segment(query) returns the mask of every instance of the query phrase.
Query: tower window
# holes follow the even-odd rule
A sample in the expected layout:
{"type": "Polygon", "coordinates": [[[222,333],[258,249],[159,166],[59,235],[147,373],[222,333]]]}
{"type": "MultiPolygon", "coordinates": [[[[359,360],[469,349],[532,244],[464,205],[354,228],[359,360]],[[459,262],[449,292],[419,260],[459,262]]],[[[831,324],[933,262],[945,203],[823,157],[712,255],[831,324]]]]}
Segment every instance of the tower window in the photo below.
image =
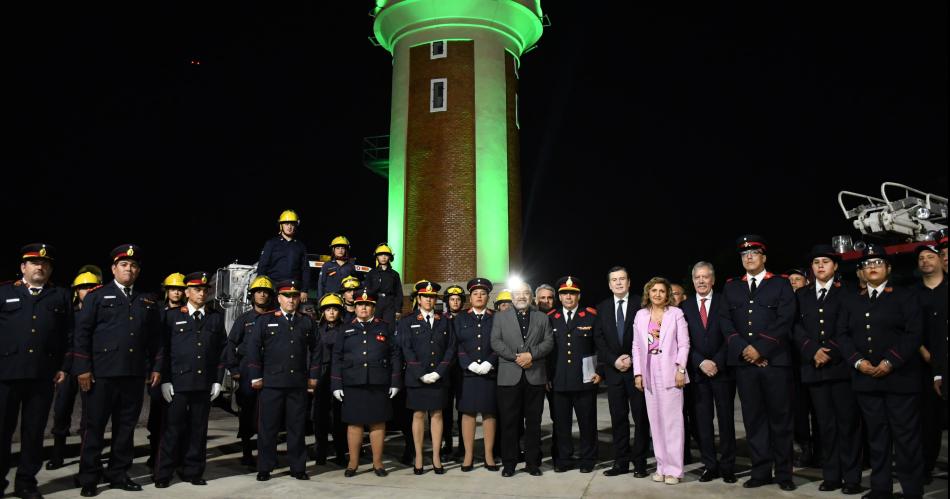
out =
{"type": "Polygon", "coordinates": [[[447,110],[447,78],[437,78],[430,80],[430,112],[438,112],[447,110]]]}
{"type": "Polygon", "coordinates": [[[446,43],[443,39],[438,41],[434,41],[430,43],[430,59],[447,58],[447,48],[446,43]]]}

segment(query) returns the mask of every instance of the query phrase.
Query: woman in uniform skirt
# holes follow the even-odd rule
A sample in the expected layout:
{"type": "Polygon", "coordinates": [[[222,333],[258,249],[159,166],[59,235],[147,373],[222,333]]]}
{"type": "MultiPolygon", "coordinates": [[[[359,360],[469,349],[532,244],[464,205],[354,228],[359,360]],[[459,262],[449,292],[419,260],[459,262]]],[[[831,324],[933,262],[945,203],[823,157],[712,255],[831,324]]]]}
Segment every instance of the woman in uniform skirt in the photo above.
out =
{"type": "Polygon", "coordinates": [[[414,473],[420,476],[423,472],[423,447],[426,416],[430,414],[430,429],[432,441],[432,464],[436,475],[445,473],[440,454],[443,429],[443,409],[448,397],[448,372],[454,357],[454,341],[446,318],[434,311],[440,285],[427,280],[416,282],[414,291],[418,305],[417,313],[401,319],[398,326],[398,334],[406,366],[405,382],[407,389],[406,407],[413,411],[412,432],[415,451],[414,473]]]}
{"type": "Polygon", "coordinates": [[[391,399],[398,393],[401,382],[401,363],[400,350],[395,343],[387,325],[374,316],[376,299],[363,288],[355,290],[355,317],[344,324],[335,344],[331,372],[331,381],[334,397],[342,403],[342,420],[348,424],[347,435],[349,454],[349,463],[345,473],[346,477],[356,476],[364,426],[369,426],[374,473],[379,477],[387,476],[387,472],[383,466],[382,457],[386,422],[392,418],[391,399]]]}
{"type": "Polygon", "coordinates": [[[328,435],[332,434],[336,456],[333,461],[340,466],[345,464],[346,440],[346,427],[342,420],[341,404],[331,396],[330,370],[333,348],[342,331],[343,299],[337,294],[329,293],[321,297],[318,303],[321,318],[317,327],[318,345],[322,345],[323,353],[322,358],[327,360],[321,365],[320,379],[314,399],[313,420],[315,427],[315,446],[316,464],[325,464],[328,451],[328,435]]]}
{"type": "Polygon", "coordinates": [[[461,435],[464,451],[464,459],[460,470],[467,473],[473,469],[476,420],[478,414],[482,415],[485,468],[491,471],[497,471],[493,453],[497,427],[495,415],[497,411],[496,396],[496,370],[498,355],[492,350],[490,342],[493,312],[487,308],[488,298],[493,286],[489,279],[476,278],[469,281],[467,285],[470,295],[471,308],[453,318],[452,330],[455,336],[459,365],[463,373],[457,406],[462,415],[461,426],[461,435]]]}

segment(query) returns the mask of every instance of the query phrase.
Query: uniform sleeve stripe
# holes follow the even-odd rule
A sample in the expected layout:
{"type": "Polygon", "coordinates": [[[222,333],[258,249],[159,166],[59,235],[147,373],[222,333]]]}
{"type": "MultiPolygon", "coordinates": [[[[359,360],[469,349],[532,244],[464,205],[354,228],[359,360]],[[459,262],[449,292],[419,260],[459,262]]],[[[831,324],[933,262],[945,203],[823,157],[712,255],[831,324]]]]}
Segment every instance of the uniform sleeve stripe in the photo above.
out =
{"type": "Polygon", "coordinates": [[[903,362],[904,360],[897,352],[897,351],[893,349],[889,349],[889,352],[893,353],[893,355],[903,362]]]}
{"type": "Polygon", "coordinates": [[[773,342],[778,343],[779,343],[778,340],[763,333],[759,333],[759,336],[767,339],[773,342]]]}

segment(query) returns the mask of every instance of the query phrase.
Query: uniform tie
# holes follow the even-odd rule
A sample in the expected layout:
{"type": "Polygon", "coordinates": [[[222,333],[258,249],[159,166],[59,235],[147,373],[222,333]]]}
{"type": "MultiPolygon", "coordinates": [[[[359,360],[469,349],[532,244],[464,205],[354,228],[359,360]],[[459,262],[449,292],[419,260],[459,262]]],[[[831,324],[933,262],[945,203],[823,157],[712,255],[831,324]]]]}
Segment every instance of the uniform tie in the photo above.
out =
{"type": "Polygon", "coordinates": [[[751,277],[750,293],[754,293],[756,290],[757,289],[756,278],[753,277],[752,279],[751,277]]]}
{"type": "Polygon", "coordinates": [[[203,316],[201,312],[202,311],[196,310],[193,315],[194,320],[199,322],[201,321],[203,316]]]}
{"type": "Polygon", "coordinates": [[[129,287],[123,287],[123,290],[127,298],[131,300],[132,293],[131,292],[131,288],[129,287]]]}
{"type": "Polygon", "coordinates": [[[42,288],[30,288],[30,291],[33,296],[39,295],[42,290],[42,288]]]}
{"type": "Polygon", "coordinates": [[[824,301],[826,296],[827,289],[823,288],[819,290],[818,304],[823,304],[824,301]]]}
{"type": "Polygon", "coordinates": [[[425,317],[426,322],[431,330],[432,326],[431,316],[427,314],[425,317]]]}
{"type": "Polygon", "coordinates": [[[871,294],[871,300],[872,302],[876,300],[878,296],[878,290],[874,289],[871,294]]]}
{"type": "Polygon", "coordinates": [[[708,320],[708,314],[707,309],[705,304],[708,298],[701,298],[700,301],[701,301],[699,313],[704,328],[707,328],[708,320]]]}
{"type": "Polygon", "coordinates": [[[567,314],[567,323],[569,324],[571,322],[573,314],[573,311],[568,311],[567,314]]]}

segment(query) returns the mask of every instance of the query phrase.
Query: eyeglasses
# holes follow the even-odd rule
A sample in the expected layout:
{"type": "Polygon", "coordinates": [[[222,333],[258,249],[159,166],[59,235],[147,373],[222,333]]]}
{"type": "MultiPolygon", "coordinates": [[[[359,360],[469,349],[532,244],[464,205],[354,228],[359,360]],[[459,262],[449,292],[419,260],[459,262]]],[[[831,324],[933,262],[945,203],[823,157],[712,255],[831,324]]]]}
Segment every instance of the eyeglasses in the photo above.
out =
{"type": "Polygon", "coordinates": [[[862,268],[872,268],[884,266],[886,264],[885,260],[881,259],[871,259],[863,262],[862,268]]]}
{"type": "Polygon", "coordinates": [[[761,255],[763,251],[756,249],[749,249],[751,250],[746,250],[741,252],[740,254],[742,257],[746,257],[752,255],[761,255]]]}

